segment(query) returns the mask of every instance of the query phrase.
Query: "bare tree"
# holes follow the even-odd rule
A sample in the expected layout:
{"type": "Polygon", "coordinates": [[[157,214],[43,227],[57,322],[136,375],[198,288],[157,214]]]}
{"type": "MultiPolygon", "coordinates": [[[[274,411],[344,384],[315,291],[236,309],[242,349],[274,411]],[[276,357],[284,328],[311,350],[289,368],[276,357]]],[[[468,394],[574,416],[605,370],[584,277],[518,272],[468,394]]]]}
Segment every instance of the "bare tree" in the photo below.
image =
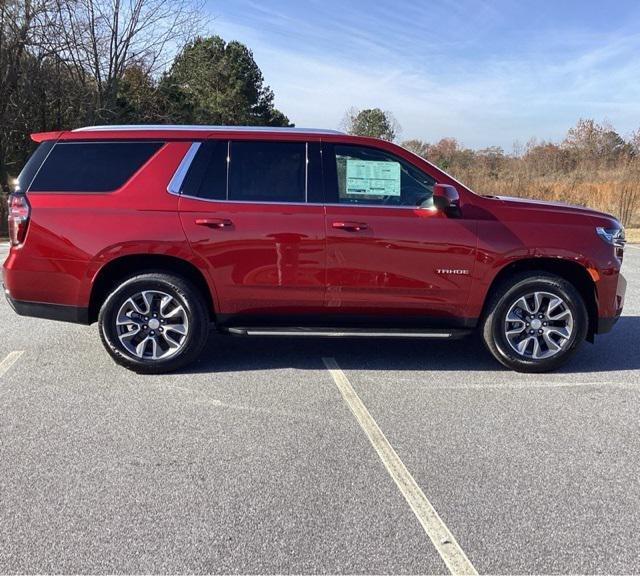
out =
{"type": "Polygon", "coordinates": [[[630,136],[630,143],[632,147],[633,152],[636,157],[640,157],[640,127],[630,136]]]}
{"type": "Polygon", "coordinates": [[[53,0],[0,0],[0,163],[0,176],[4,175],[7,144],[13,139],[16,128],[16,116],[20,107],[17,88],[24,74],[25,67],[28,50],[40,47],[44,32],[50,24],[50,11],[53,0]]]}
{"type": "Polygon", "coordinates": [[[428,143],[423,141],[419,139],[412,139],[410,140],[406,140],[401,143],[401,146],[417,155],[427,159],[430,146],[428,143]]]}
{"type": "Polygon", "coordinates": [[[58,37],[61,44],[60,53],[79,80],[85,84],[89,83],[95,88],[96,100],[94,107],[96,118],[108,121],[114,109],[119,84],[128,68],[134,65],[148,74],[154,74],[165,67],[178,47],[198,32],[203,23],[201,0],[120,0],[55,0],[58,37]]]}

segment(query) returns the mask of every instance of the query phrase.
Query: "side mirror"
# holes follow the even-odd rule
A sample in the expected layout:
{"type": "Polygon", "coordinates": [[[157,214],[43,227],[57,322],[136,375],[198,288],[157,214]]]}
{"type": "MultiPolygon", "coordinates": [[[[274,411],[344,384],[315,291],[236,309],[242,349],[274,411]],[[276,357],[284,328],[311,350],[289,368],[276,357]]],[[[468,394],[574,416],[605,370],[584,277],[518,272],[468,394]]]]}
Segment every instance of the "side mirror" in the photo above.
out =
{"type": "Polygon", "coordinates": [[[443,212],[450,217],[460,217],[461,213],[459,204],[460,198],[458,192],[454,186],[446,184],[435,184],[433,190],[433,201],[436,209],[443,212]]]}

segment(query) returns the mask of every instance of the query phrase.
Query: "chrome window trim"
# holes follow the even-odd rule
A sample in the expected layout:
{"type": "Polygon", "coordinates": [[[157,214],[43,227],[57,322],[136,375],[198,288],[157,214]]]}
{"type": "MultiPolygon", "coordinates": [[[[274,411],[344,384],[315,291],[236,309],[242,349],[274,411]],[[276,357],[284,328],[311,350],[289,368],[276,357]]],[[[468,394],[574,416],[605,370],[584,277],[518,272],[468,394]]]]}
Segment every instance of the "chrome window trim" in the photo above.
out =
{"type": "Polygon", "coordinates": [[[406,206],[383,205],[377,204],[359,204],[337,203],[325,203],[324,206],[339,207],[357,207],[372,208],[395,209],[411,210],[438,211],[435,207],[406,206]]]}
{"type": "Polygon", "coordinates": [[[313,206],[340,207],[359,207],[384,209],[419,210],[435,212],[437,209],[433,207],[426,208],[405,206],[366,205],[362,204],[358,205],[348,204],[326,203],[310,202],[291,202],[269,201],[256,201],[250,200],[246,201],[236,200],[230,200],[210,199],[184,194],[180,194],[181,197],[200,201],[204,202],[228,204],[249,204],[260,205],[264,204],[271,205],[313,206]]]}
{"type": "Polygon", "coordinates": [[[308,189],[309,167],[309,145],[308,140],[305,144],[305,184],[304,199],[305,199],[304,203],[308,205],[308,189]]]}
{"type": "MultiPolygon", "coordinates": [[[[231,152],[231,139],[228,139],[227,142],[226,168],[226,173],[225,196],[225,202],[229,201],[230,174],[231,152]]],[[[219,201],[221,200],[211,199],[213,201],[219,201]]]]}
{"type": "Polygon", "coordinates": [[[193,160],[201,145],[201,142],[193,142],[190,146],[173,175],[167,187],[167,192],[176,195],[181,195],[181,189],[185,178],[193,160]]]}

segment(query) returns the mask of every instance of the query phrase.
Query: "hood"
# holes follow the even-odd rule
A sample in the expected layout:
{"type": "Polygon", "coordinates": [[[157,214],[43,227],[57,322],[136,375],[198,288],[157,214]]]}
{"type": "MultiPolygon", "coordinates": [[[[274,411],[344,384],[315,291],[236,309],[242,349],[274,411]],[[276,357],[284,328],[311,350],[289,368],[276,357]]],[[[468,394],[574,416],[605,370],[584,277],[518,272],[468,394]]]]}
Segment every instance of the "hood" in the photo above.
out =
{"type": "Polygon", "coordinates": [[[529,209],[537,211],[543,211],[547,209],[550,211],[585,216],[614,222],[620,227],[618,220],[612,215],[589,208],[561,202],[538,200],[517,197],[501,196],[491,196],[492,199],[499,201],[512,208],[521,209],[529,209]]]}

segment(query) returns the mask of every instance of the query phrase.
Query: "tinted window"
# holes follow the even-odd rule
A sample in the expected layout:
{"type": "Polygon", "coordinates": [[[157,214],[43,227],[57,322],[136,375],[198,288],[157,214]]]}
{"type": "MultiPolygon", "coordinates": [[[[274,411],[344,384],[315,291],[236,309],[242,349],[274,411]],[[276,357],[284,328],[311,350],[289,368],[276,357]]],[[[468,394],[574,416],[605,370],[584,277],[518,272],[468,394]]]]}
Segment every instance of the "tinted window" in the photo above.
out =
{"type": "Polygon", "coordinates": [[[226,199],[227,156],[228,150],[228,142],[220,140],[212,140],[202,142],[196,155],[182,184],[181,193],[190,196],[209,199],[222,200],[226,199]]]}
{"type": "Polygon", "coordinates": [[[54,140],[52,140],[43,142],[38,146],[25,165],[19,175],[14,186],[14,192],[26,192],[31,184],[36,174],[55,142],[54,140]]]}
{"type": "Polygon", "coordinates": [[[376,149],[367,147],[334,145],[335,169],[337,180],[337,203],[421,207],[430,207],[434,205],[432,200],[434,179],[398,157],[376,149]]]}
{"type": "Polygon", "coordinates": [[[306,143],[289,142],[235,141],[230,143],[230,151],[228,200],[279,202],[305,202],[306,162],[306,143]]]}
{"type": "Polygon", "coordinates": [[[54,147],[36,176],[29,191],[90,192],[106,192],[118,189],[161,147],[162,143],[146,142],[59,142],[54,147]]]}

